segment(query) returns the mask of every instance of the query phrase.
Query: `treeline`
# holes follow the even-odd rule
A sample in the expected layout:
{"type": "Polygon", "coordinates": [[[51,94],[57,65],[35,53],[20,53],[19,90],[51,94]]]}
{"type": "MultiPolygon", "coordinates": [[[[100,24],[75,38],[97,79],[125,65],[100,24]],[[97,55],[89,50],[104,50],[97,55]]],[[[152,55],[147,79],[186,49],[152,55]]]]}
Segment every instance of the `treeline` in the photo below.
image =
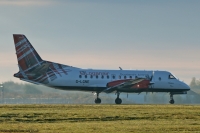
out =
{"type": "Polygon", "coordinates": [[[194,77],[193,77],[190,84],[191,90],[198,94],[200,94],[200,80],[199,80],[194,77]]]}
{"type": "MultiPolygon", "coordinates": [[[[69,103],[84,103],[93,104],[96,97],[96,95],[92,94],[92,92],[71,91],[69,91],[59,90],[41,85],[37,85],[26,83],[16,83],[12,81],[8,81],[3,83],[3,90],[1,87],[0,92],[0,103],[2,103],[2,97],[5,99],[13,98],[18,99],[29,99],[33,98],[40,99],[63,99],[67,101],[69,101],[69,103]]],[[[113,97],[104,93],[102,93],[101,96],[103,103],[114,103],[115,97],[113,97]]],[[[127,103],[128,102],[126,99],[123,101],[127,103]]]]}
{"type": "MultiPolygon", "coordinates": [[[[9,82],[4,82],[3,85],[4,86],[3,93],[5,98],[64,98],[71,99],[73,97],[75,99],[79,99],[79,97],[87,97],[90,95],[87,93],[79,93],[76,91],[67,91],[59,90],[52,88],[41,85],[38,85],[26,83],[16,83],[12,81],[7,81],[9,82]]],[[[3,91],[1,90],[0,90],[1,92],[3,91]]]]}
{"type": "Polygon", "coordinates": [[[193,76],[191,83],[190,82],[190,87],[193,89],[200,89],[200,80],[198,80],[194,77],[193,76]]]}
{"type": "MultiPolygon", "coordinates": [[[[26,83],[16,83],[12,81],[8,81],[3,83],[4,88],[1,88],[0,92],[1,100],[0,98],[1,101],[2,97],[7,98],[28,99],[33,98],[40,99],[57,98],[62,99],[66,99],[67,101],[71,101],[71,103],[90,103],[88,104],[94,103],[94,99],[96,98],[96,95],[94,95],[90,92],[70,91],[59,90],[41,85],[37,85],[26,83]]],[[[169,94],[167,93],[151,93],[145,94],[147,93],[141,93],[140,95],[134,94],[129,94],[129,98],[127,98],[126,93],[122,94],[119,96],[123,99],[123,103],[168,103],[169,99],[169,94]],[[135,98],[133,97],[138,97],[139,95],[139,98],[135,98]]],[[[192,78],[190,85],[192,91],[188,92],[188,94],[186,95],[176,95],[174,96],[176,103],[200,103],[200,80],[195,79],[197,78],[192,78]]],[[[109,94],[101,93],[100,96],[101,98],[103,103],[114,103],[116,96],[115,94],[109,94]]]]}

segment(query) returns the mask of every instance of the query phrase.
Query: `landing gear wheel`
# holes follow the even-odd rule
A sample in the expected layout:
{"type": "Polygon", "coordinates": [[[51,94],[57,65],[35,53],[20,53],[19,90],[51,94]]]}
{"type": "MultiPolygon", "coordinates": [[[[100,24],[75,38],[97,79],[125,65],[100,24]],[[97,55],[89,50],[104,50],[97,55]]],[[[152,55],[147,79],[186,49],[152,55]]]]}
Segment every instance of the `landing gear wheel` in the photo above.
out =
{"type": "Polygon", "coordinates": [[[123,101],[119,98],[116,98],[115,101],[116,104],[121,104],[122,102],[123,101]]]}
{"type": "Polygon", "coordinates": [[[96,104],[100,104],[101,103],[101,99],[100,98],[96,98],[95,101],[96,104]]]}
{"type": "Polygon", "coordinates": [[[102,103],[101,102],[101,99],[99,97],[99,92],[97,92],[97,98],[95,99],[95,103],[98,104],[102,103]]]}
{"type": "Polygon", "coordinates": [[[169,101],[170,104],[174,104],[175,103],[173,99],[169,101]]]}
{"type": "Polygon", "coordinates": [[[170,95],[170,99],[169,103],[172,104],[176,103],[175,102],[173,98],[173,94],[171,92],[170,95]]]}
{"type": "Polygon", "coordinates": [[[116,105],[117,104],[121,104],[122,102],[123,101],[119,98],[120,92],[115,93],[117,94],[117,98],[115,100],[116,105]]]}

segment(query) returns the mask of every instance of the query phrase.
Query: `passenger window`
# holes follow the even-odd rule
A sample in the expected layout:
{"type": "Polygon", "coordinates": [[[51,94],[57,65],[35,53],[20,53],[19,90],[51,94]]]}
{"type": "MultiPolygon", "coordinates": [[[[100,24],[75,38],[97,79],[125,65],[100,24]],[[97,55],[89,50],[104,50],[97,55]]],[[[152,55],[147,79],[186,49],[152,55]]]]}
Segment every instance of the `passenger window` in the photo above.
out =
{"type": "Polygon", "coordinates": [[[115,76],[113,74],[113,79],[115,79],[115,76]]]}
{"type": "Polygon", "coordinates": [[[79,75],[79,78],[82,78],[82,75],[79,75]]]}
{"type": "Polygon", "coordinates": [[[104,78],[103,74],[101,78],[103,79],[104,78]]]}
{"type": "Polygon", "coordinates": [[[93,78],[93,75],[91,75],[90,78],[93,78]]]}
{"type": "Polygon", "coordinates": [[[126,76],[124,76],[124,79],[126,79],[126,76]]]}
{"type": "Polygon", "coordinates": [[[121,79],[121,76],[119,76],[119,79],[121,79]]]}
{"type": "Polygon", "coordinates": [[[160,82],[161,81],[161,77],[159,77],[160,82]]]}
{"type": "Polygon", "coordinates": [[[98,75],[96,75],[97,80],[98,79],[98,75]]]}
{"type": "Polygon", "coordinates": [[[136,75],[135,78],[138,78],[136,75]]]}
{"type": "Polygon", "coordinates": [[[107,75],[107,79],[109,79],[109,75],[107,75]]]}
{"type": "Polygon", "coordinates": [[[130,79],[132,79],[132,76],[130,76],[130,79]]]}
{"type": "Polygon", "coordinates": [[[87,78],[87,75],[85,75],[85,78],[87,78]]]}

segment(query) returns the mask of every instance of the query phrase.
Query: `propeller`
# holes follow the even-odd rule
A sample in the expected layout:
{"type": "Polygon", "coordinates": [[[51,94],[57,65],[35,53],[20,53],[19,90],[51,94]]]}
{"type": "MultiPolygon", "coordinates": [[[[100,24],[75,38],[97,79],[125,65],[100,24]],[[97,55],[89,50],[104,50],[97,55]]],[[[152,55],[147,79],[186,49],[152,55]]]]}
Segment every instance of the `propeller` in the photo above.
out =
{"type": "Polygon", "coordinates": [[[154,72],[153,70],[152,75],[150,79],[150,83],[149,84],[151,85],[155,83],[154,80],[154,72]]]}

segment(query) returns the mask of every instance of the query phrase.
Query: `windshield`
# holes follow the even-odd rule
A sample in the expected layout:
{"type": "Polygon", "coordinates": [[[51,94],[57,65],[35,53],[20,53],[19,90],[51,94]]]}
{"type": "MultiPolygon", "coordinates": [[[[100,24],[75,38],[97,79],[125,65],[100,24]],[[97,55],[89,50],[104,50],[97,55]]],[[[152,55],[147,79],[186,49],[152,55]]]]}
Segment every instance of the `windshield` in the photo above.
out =
{"type": "Polygon", "coordinates": [[[169,79],[177,79],[174,75],[170,74],[169,77],[169,79]]]}

